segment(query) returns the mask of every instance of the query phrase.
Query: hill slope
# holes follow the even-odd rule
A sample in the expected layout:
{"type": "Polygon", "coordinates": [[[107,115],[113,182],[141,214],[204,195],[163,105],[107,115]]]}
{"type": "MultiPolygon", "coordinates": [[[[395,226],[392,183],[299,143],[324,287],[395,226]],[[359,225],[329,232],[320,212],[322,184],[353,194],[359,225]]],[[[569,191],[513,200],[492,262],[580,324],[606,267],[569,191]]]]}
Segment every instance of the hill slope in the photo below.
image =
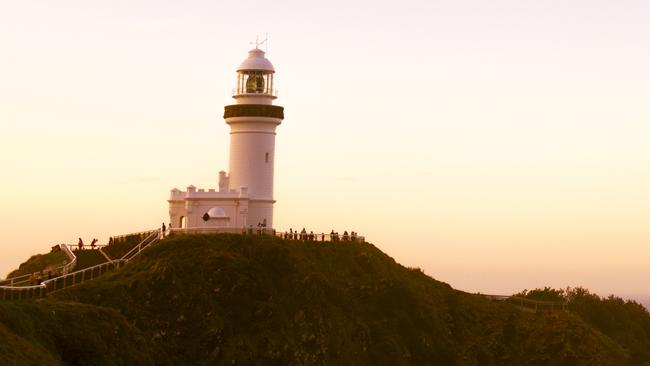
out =
{"type": "Polygon", "coordinates": [[[56,251],[44,254],[38,254],[31,257],[25,262],[20,265],[19,268],[11,272],[7,276],[7,278],[15,277],[29,274],[41,271],[46,272],[49,270],[65,265],[68,261],[68,259],[62,251],[56,251]]]}
{"type": "MultiPolygon", "coordinates": [[[[0,304],[0,337],[5,327],[18,339],[42,350],[43,356],[69,364],[87,364],[91,358],[98,364],[132,363],[147,364],[353,365],[627,365],[629,356],[623,346],[590,326],[578,317],[568,313],[534,314],[523,312],[506,303],[497,303],[454,290],[447,284],[433,280],[417,270],[404,268],[370,244],[340,242],[335,244],[286,241],[277,238],[234,235],[174,236],[149,249],[124,269],[83,285],[62,291],[39,303],[0,304]],[[62,347],[39,336],[32,328],[49,329],[61,324],[57,318],[32,317],[34,325],[19,327],[13,319],[22,319],[26,309],[37,314],[47,314],[53,306],[59,309],[56,313],[97,312],[95,316],[71,317],[76,329],[97,329],[114,322],[117,327],[104,342],[90,342],[82,360],[60,357],[62,347]]],[[[62,329],[55,337],[69,337],[62,329]]]]}

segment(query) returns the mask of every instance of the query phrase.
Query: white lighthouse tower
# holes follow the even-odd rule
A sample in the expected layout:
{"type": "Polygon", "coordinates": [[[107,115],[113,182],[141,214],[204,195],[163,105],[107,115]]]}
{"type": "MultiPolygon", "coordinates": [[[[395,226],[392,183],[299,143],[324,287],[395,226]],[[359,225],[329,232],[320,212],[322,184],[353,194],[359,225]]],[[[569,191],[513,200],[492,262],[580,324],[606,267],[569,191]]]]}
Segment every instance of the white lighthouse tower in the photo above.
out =
{"type": "Polygon", "coordinates": [[[230,127],[230,148],[229,173],[220,171],[218,189],[198,189],[190,184],[185,192],[175,188],[171,190],[169,202],[170,222],[174,231],[196,232],[217,231],[238,231],[243,228],[256,227],[273,228],[273,189],[276,127],[283,121],[283,107],[272,104],[277,95],[273,87],[274,67],[265,56],[265,52],[256,47],[248,53],[248,57],[241,63],[237,70],[237,86],[233,94],[236,103],[225,107],[224,116],[225,121],[230,127]]]}
{"type": "Polygon", "coordinates": [[[273,86],[274,68],[261,49],[256,48],[248,52],[248,56],[238,67],[237,87],[233,96],[237,104],[225,106],[224,119],[231,129],[230,138],[229,186],[238,190],[247,189],[249,198],[248,217],[249,224],[266,223],[266,227],[273,227],[273,191],[276,127],[283,121],[283,107],[273,105],[273,100],[277,98],[273,86]]]}

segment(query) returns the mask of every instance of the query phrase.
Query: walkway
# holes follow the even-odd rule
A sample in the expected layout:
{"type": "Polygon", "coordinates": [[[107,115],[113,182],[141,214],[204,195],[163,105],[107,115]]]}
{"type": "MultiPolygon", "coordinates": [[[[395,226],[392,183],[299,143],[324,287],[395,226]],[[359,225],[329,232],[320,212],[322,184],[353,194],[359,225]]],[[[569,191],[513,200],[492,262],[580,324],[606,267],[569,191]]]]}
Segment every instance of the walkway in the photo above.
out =
{"type": "Polygon", "coordinates": [[[510,303],[519,308],[520,310],[532,312],[540,312],[547,311],[551,312],[560,311],[568,311],[568,302],[551,301],[535,300],[523,297],[517,296],[491,295],[477,294],[492,301],[502,301],[510,303]]]}
{"type": "Polygon", "coordinates": [[[60,249],[63,250],[70,259],[70,263],[65,266],[60,268],[60,274],[53,278],[44,280],[38,284],[32,284],[33,279],[32,275],[22,276],[18,278],[12,278],[0,282],[0,300],[19,300],[45,297],[47,294],[91,280],[111,271],[121,268],[138,255],[146,248],[160,241],[162,232],[158,229],[150,231],[148,235],[121,258],[113,261],[103,261],[105,259],[99,251],[87,250],[77,251],[79,258],[64,244],[60,244],[60,249]],[[74,271],[80,258],[88,257],[86,263],[90,267],[82,268],[85,264],[81,263],[81,269],[74,271]],[[93,261],[101,261],[102,263],[93,265],[93,261]]]}

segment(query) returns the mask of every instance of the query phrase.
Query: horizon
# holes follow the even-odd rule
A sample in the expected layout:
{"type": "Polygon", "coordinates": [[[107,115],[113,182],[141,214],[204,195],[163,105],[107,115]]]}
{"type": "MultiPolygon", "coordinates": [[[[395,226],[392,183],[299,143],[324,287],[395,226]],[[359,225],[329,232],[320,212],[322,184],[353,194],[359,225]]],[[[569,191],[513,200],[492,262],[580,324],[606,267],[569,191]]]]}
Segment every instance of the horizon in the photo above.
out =
{"type": "Polygon", "coordinates": [[[90,3],[80,1],[34,4],[8,0],[0,13],[0,38],[7,52],[0,62],[0,119],[3,125],[0,149],[3,161],[0,266],[1,277],[35,254],[47,252],[52,245],[112,236],[154,228],[168,222],[166,198],[173,187],[215,188],[218,171],[228,168],[228,129],[221,116],[235,86],[235,70],[259,33],[269,32],[270,48],[267,56],[275,66],[280,104],[287,114],[276,138],[275,223],[277,230],[356,231],[404,266],[419,267],[428,275],[467,292],[510,294],[532,288],[582,286],[599,295],[638,296],[649,309],[650,197],[648,84],[650,80],[647,19],[650,5],[639,1],[525,4],[510,0],[487,4],[477,1],[428,3],[415,1],[401,7],[380,3],[305,4],[291,0],[272,10],[262,2],[221,5],[198,0],[181,6],[172,2],[90,3]],[[233,14],[244,14],[255,27],[234,32],[242,24],[233,14]]]}

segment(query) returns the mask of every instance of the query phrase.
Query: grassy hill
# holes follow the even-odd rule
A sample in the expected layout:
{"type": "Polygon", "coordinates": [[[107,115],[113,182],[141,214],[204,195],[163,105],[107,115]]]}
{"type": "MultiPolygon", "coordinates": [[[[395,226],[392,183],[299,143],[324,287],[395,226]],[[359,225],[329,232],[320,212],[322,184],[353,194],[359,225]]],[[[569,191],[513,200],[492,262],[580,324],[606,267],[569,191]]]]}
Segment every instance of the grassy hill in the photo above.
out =
{"type": "MultiPolygon", "coordinates": [[[[9,342],[0,341],[0,364],[11,364],[24,355],[41,358],[43,364],[140,364],[349,365],[642,365],[650,359],[631,358],[626,337],[612,337],[577,314],[560,312],[535,314],[522,311],[507,303],[490,301],[478,296],[456,291],[446,284],[429,278],[420,271],[403,267],[372,245],[346,242],[316,243],[281,240],[277,238],[223,234],[172,237],[149,249],[123,269],[82,285],[58,292],[39,302],[0,302],[0,337],[13,340],[9,342]]],[[[636,314],[644,322],[650,317],[647,312],[636,314]]]]}
{"type": "Polygon", "coordinates": [[[67,263],[68,259],[64,252],[60,251],[56,251],[44,254],[38,254],[31,257],[25,262],[20,265],[19,268],[11,272],[7,276],[7,278],[15,277],[29,274],[41,271],[45,271],[63,266],[67,263]]]}

